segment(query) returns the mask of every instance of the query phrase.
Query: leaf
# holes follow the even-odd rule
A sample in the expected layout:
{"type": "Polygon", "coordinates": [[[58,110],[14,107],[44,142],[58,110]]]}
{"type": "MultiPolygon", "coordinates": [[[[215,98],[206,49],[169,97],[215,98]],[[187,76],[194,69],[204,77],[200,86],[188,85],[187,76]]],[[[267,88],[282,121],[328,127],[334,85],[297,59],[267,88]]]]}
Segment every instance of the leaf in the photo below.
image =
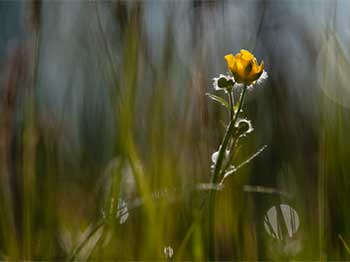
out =
{"type": "Polygon", "coordinates": [[[218,96],[208,93],[205,94],[213,100],[219,103],[224,106],[228,109],[230,109],[230,107],[226,100],[225,100],[222,98],[218,96]]]}
{"type": "Polygon", "coordinates": [[[262,146],[257,152],[252,155],[247,159],[239,164],[238,166],[231,169],[224,174],[224,176],[221,181],[220,184],[223,184],[226,178],[231,175],[244,166],[249,163],[255,158],[261,154],[267,147],[267,145],[262,146]]]}

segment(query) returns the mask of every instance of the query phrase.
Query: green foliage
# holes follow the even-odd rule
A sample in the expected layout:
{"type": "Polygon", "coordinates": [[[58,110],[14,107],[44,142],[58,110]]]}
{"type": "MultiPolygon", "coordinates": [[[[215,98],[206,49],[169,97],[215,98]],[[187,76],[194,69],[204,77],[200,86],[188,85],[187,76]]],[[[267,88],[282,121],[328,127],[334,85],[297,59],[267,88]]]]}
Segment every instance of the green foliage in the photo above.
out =
{"type": "MultiPolygon", "coordinates": [[[[347,134],[350,127],[350,112],[347,106],[349,58],[333,33],[324,38],[313,69],[306,67],[307,76],[320,75],[320,82],[316,84],[311,82],[310,86],[295,86],[295,94],[287,86],[297,80],[290,72],[274,67],[273,63],[265,65],[271,67],[271,81],[251,92],[245,87],[233,88],[233,83],[224,78],[217,80],[223,96],[215,94],[209,76],[220,68],[214,68],[214,61],[206,61],[202,50],[194,53],[190,69],[182,60],[179,48],[176,45],[177,17],[171,7],[165,17],[166,34],[155,42],[162,42],[152,51],[146,36],[145,13],[148,12],[146,0],[79,3],[84,8],[78,11],[86,23],[78,23],[75,16],[73,28],[79,33],[69,35],[74,45],[61,40],[68,33],[59,26],[53,28],[50,18],[64,14],[55,10],[68,10],[55,7],[63,3],[44,3],[42,19],[37,19],[35,31],[29,31],[24,45],[25,60],[5,63],[0,104],[0,260],[335,260],[350,259],[350,213],[348,208],[350,181],[347,172],[350,170],[350,141],[347,134]],[[58,77],[62,90],[50,89],[47,95],[44,88],[53,85],[46,74],[58,77]],[[251,118],[255,132],[250,134],[250,121],[237,123],[243,116],[251,118]],[[307,94],[313,83],[318,90],[311,99],[307,94]],[[63,94],[63,107],[56,106],[56,100],[63,94]],[[67,70],[67,79],[60,79],[60,72],[67,70]],[[61,61],[57,46],[62,47],[64,59],[61,61]],[[306,115],[305,111],[313,107],[317,113],[306,115]],[[48,31],[54,31],[55,39],[50,41],[48,31]],[[218,151],[216,161],[211,160],[214,152],[218,151]],[[209,103],[204,94],[219,105],[209,103]],[[53,64],[48,71],[46,60],[53,64]]],[[[196,16],[191,31],[196,39],[207,28],[198,29],[202,15],[196,16]]],[[[220,52],[224,50],[219,42],[220,37],[214,38],[220,52]]]]}

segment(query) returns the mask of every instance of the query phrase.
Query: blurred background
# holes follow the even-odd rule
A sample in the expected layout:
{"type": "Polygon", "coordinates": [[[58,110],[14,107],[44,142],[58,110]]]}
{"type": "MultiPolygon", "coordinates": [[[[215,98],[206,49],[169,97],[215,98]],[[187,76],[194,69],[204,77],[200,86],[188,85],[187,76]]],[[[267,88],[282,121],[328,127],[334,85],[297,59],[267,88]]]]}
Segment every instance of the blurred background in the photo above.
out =
{"type": "Polygon", "coordinates": [[[0,0],[0,259],[53,260],[97,259],[132,260],[207,260],[210,249],[217,260],[234,259],[250,260],[313,259],[350,259],[350,212],[347,207],[350,196],[350,142],[348,132],[350,125],[350,0],[302,0],[156,1],[82,1],[0,0]],[[253,122],[254,132],[241,140],[237,164],[245,160],[263,146],[268,146],[261,154],[226,180],[223,189],[216,194],[214,234],[208,235],[207,186],[211,178],[212,153],[217,150],[225,131],[222,122],[227,123],[228,116],[224,109],[206,96],[207,91],[224,97],[224,93],[214,92],[212,78],[228,71],[224,56],[229,53],[237,53],[242,48],[252,51],[259,61],[264,60],[269,77],[264,86],[259,86],[247,94],[244,113],[253,122]],[[208,236],[212,238],[214,246],[208,246],[208,236]]]}

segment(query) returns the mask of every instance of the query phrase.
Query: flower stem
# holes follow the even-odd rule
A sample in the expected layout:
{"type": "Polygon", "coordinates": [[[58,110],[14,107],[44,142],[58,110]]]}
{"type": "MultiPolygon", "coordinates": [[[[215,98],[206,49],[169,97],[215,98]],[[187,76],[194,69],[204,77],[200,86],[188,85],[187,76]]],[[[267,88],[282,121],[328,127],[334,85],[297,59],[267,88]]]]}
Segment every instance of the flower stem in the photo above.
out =
{"type": "Polygon", "coordinates": [[[232,90],[228,90],[228,91],[227,95],[228,94],[230,109],[230,121],[232,121],[234,113],[233,105],[234,107],[233,99],[232,90]]]}
{"type": "MultiPolygon", "coordinates": [[[[214,168],[214,172],[212,177],[211,184],[215,184],[219,181],[219,176],[226,149],[229,141],[234,131],[235,125],[238,119],[240,112],[242,108],[246,92],[247,86],[248,85],[244,85],[240,98],[237,111],[233,119],[231,118],[230,122],[222,142],[219,151],[218,157],[214,168]]],[[[208,219],[209,231],[209,244],[208,248],[209,252],[209,259],[210,261],[214,259],[214,236],[213,232],[214,220],[214,215],[213,211],[214,211],[216,191],[211,190],[209,194],[209,215],[208,219]]]]}
{"type": "Polygon", "coordinates": [[[225,172],[227,169],[231,164],[233,162],[234,152],[233,152],[238,140],[238,138],[236,134],[232,139],[232,142],[230,147],[229,154],[226,164],[225,163],[224,168],[221,169],[221,173],[219,175],[221,174],[223,178],[225,172]]]}
{"type": "Polygon", "coordinates": [[[247,87],[248,86],[244,85],[240,98],[238,108],[236,113],[233,120],[232,118],[228,127],[220,147],[218,156],[217,160],[215,164],[214,171],[212,178],[211,183],[215,183],[219,180],[218,177],[225,153],[226,148],[227,148],[230,137],[231,137],[235,127],[235,125],[238,119],[244,100],[247,87]]]}

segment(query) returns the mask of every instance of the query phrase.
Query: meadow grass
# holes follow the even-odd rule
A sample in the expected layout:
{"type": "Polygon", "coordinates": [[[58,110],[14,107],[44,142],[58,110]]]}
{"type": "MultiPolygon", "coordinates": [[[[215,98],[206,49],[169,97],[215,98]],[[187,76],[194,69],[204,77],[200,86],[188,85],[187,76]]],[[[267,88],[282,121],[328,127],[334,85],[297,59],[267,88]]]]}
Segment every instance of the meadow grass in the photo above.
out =
{"type": "MultiPolygon", "coordinates": [[[[266,64],[269,76],[264,85],[249,90],[247,83],[227,93],[215,90],[211,83],[215,69],[206,63],[205,48],[194,50],[193,63],[187,66],[175,50],[176,25],[172,21],[176,15],[170,11],[164,26],[166,30],[156,57],[151,52],[144,22],[148,3],[118,1],[105,4],[98,1],[83,5],[86,13],[94,16],[84,28],[86,33],[69,36],[80,44],[63,48],[67,54],[63,57],[80,70],[73,71],[62,69],[70,80],[58,79],[65,86],[57,93],[53,90],[46,94],[48,62],[51,58],[49,32],[45,24],[50,18],[44,13],[55,9],[38,1],[35,5],[26,7],[33,11],[31,27],[26,29],[25,43],[6,60],[1,84],[0,161],[0,260],[195,260],[276,260],[297,259],[306,260],[349,259],[350,236],[348,199],[350,186],[348,177],[350,145],[347,132],[350,122],[345,89],[333,94],[333,86],[347,86],[349,61],[335,34],[328,33],[315,70],[323,77],[315,97],[318,114],[311,120],[303,115],[294,98],[290,98],[284,85],[288,80],[287,72],[275,66],[266,64]],[[237,123],[243,116],[251,119],[255,131],[243,137],[237,123]],[[55,111],[52,97],[63,92],[64,105],[55,111]],[[71,47],[76,53],[71,61],[68,52],[71,47]],[[112,16],[107,15],[107,8],[114,8],[112,16]],[[212,161],[212,154],[217,151],[216,161],[212,161]],[[228,160],[225,149],[230,149],[228,160]]],[[[196,38],[198,28],[195,22],[191,31],[196,38]]],[[[224,54],[218,58],[226,71],[224,54]]],[[[249,43],[253,50],[258,42],[249,43]]],[[[263,22],[257,27],[260,35],[263,22]]],[[[262,51],[255,55],[260,58],[262,51]]]]}

